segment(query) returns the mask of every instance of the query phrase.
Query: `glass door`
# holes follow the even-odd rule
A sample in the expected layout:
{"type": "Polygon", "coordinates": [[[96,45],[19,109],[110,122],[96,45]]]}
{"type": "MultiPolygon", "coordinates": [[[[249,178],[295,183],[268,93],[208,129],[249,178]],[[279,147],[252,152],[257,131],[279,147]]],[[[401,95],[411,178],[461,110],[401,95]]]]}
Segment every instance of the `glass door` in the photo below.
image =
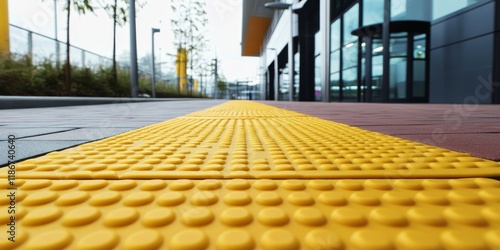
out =
{"type": "Polygon", "coordinates": [[[405,31],[401,33],[395,33],[391,34],[390,45],[390,63],[389,90],[389,98],[390,102],[408,102],[408,90],[410,89],[408,85],[412,82],[407,78],[409,72],[408,67],[408,35],[405,31]]]}

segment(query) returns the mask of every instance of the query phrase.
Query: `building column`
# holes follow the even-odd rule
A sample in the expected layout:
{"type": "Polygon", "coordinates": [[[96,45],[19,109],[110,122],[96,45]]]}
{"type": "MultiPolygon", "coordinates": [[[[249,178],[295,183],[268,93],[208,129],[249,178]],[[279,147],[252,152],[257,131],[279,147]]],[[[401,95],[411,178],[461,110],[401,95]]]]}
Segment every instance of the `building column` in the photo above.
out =
{"type": "Polygon", "coordinates": [[[330,38],[331,40],[330,31],[330,1],[320,1],[319,9],[320,13],[320,28],[322,37],[321,42],[322,40],[321,56],[321,70],[322,92],[322,99],[325,103],[330,101],[330,38]]]}
{"type": "Polygon", "coordinates": [[[391,10],[391,0],[384,0],[384,19],[382,32],[383,46],[383,66],[382,87],[381,89],[382,93],[382,102],[389,102],[389,90],[390,68],[390,32],[391,10]]]}
{"type": "Polygon", "coordinates": [[[492,87],[492,103],[496,104],[500,104],[500,68],[499,70],[500,64],[500,2],[495,0],[495,12],[494,35],[493,62],[492,83],[491,81],[492,87]]]}
{"type": "Polygon", "coordinates": [[[314,63],[315,59],[315,25],[316,21],[313,17],[318,17],[315,7],[314,1],[309,1],[298,11],[299,17],[299,38],[300,66],[299,97],[299,101],[315,101],[315,67],[314,63]]]}

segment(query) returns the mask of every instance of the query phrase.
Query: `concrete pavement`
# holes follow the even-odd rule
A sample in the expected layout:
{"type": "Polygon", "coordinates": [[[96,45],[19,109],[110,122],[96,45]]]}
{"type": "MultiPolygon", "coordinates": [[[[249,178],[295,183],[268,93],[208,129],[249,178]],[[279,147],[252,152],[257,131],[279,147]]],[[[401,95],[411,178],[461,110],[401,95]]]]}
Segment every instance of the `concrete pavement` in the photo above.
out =
{"type": "MultiPolygon", "coordinates": [[[[0,110],[0,148],[5,149],[5,144],[9,135],[14,135],[17,139],[16,147],[17,159],[21,160],[54,151],[97,140],[170,119],[213,106],[224,102],[224,100],[177,100],[173,101],[139,102],[106,104],[41,108],[17,109],[0,110]]],[[[0,150],[0,165],[7,164],[6,150],[0,150]]]]}

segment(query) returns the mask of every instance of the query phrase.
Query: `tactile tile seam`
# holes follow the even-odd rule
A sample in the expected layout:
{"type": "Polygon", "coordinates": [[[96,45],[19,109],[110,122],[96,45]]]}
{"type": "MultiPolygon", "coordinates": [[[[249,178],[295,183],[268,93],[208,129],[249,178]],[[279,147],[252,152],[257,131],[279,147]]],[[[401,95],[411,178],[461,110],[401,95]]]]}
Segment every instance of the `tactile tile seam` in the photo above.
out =
{"type": "MultiPolygon", "coordinates": [[[[457,179],[389,180],[385,179],[347,180],[122,180],[17,180],[17,222],[16,243],[7,242],[5,237],[0,237],[0,249],[10,249],[17,247],[24,249],[197,249],[375,249],[500,249],[500,182],[490,179],[457,179]]],[[[0,213],[0,232],[5,233],[10,219],[6,213],[0,213]]],[[[3,192],[0,196],[0,211],[7,211],[9,199],[3,192]]],[[[7,186],[2,183],[0,189],[5,193],[7,186]]]]}
{"type": "MultiPolygon", "coordinates": [[[[137,179],[152,178],[173,179],[182,178],[195,179],[218,178],[270,178],[274,179],[303,178],[451,178],[500,176],[500,163],[473,157],[469,155],[431,146],[313,117],[303,116],[277,118],[261,117],[257,116],[251,119],[228,118],[221,115],[218,119],[193,119],[185,116],[132,131],[126,133],[22,162],[17,165],[17,178],[78,179],[121,179],[126,178],[137,179]]],[[[276,113],[288,111],[260,104],[243,102],[229,102],[209,109],[215,111],[237,110],[276,113]]],[[[7,177],[7,169],[0,170],[0,177],[7,177]]]]}
{"type": "Polygon", "coordinates": [[[311,117],[308,115],[292,111],[281,109],[266,105],[253,102],[245,101],[231,101],[231,102],[223,104],[200,111],[194,112],[185,116],[191,118],[214,118],[218,119],[223,118],[248,119],[277,118],[305,117],[311,117]]]}

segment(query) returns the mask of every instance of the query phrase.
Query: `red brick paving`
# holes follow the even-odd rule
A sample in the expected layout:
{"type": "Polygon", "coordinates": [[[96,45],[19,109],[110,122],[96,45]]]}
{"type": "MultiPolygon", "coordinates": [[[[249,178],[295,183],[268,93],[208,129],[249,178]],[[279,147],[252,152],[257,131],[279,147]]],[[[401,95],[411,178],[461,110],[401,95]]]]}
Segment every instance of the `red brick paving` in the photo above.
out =
{"type": "Polygon", "coordinates": [[[334,103],[312,102],[285,102],[263,101],[262,103],[311,115],[333,121],[347,124],[369,130],[424,143],[456,151],[469,153],[474,156],[492,160],[500,161],[500,105],[472,105],[450,104],[391,104],[369,103],[334,103]]]}

